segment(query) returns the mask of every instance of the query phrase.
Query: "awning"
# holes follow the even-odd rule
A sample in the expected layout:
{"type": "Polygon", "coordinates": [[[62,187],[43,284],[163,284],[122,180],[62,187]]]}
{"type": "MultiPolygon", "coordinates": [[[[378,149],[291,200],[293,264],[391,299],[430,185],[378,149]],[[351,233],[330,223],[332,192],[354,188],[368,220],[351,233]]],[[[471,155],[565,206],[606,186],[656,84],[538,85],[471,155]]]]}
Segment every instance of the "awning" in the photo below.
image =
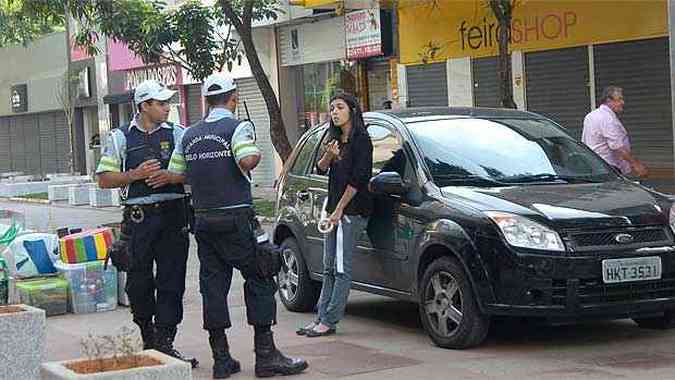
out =
{"type": "Polygon", "coordinates": [[[133,100],[133,91],[126,91],[128,92],[117,94],[110,94],[103,97],[104,104],[118,104],[131,103],[133,100]]]}

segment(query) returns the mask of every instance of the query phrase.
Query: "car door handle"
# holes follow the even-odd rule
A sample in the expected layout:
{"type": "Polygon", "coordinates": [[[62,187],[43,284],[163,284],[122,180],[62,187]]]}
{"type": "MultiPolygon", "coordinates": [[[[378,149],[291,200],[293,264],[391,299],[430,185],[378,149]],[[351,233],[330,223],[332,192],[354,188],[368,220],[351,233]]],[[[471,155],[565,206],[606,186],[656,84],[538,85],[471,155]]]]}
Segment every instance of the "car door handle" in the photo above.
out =
{"type": "Polygon", "coordinates": [[[305,190],[304,190],[296,193],[297,198],[303,201],[307,201],[310,197],[310,192],[305,190]]]}

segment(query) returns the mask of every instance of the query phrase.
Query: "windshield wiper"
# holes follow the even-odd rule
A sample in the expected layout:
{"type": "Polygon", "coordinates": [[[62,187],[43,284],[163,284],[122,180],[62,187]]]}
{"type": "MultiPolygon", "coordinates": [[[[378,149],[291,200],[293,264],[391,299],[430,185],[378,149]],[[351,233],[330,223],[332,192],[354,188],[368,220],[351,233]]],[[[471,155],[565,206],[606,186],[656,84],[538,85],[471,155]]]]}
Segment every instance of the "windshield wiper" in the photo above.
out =
{"type": "Polygon", "coordinates": [[[506,184],[502,182],[486,177],[478,175],[449,175],[435,174],[433,176],[434,180],[439,182],[446,183],[453,185],[457,184],[478,186],[482,185],[497,186],[505,186],[506,184]]]}
{"type": "Polygon", "coordinates": [[[562,181],[568,183],[596,183],[603,182],[602,180],[594,179],[589,176],[561,176],[556,174],[544,173],[528,175],[519,175],[502,178],[499,180],[510,184],[515,183],[545,182],[558,182],[562,181]]]}
{"type": "Polygon", "coordinates": [[[560,176],[556,174],[544,173],[538,174],[532,174],[518,175],[501,178],[500,180],[504,182],[511,183],[543,182],[562,181],[568,182],[573,179],[566,177],[560,176]]]}

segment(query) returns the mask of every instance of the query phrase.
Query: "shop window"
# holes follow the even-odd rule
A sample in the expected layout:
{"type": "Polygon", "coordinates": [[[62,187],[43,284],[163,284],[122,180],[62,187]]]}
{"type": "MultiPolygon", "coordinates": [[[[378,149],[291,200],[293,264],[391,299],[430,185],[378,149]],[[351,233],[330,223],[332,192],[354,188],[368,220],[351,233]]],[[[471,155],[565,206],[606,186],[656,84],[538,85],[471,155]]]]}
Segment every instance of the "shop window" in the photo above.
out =
{"type": "Polygon", "coordinates": [[[356,91],[355,67],[348,63],[338,62],[322,63],[308,64],[304,65],[302,70],[304,99],[304,124],[306,128],[329,121],[329,101],[336,93],[345,92],[354,94],[356,91]]]}

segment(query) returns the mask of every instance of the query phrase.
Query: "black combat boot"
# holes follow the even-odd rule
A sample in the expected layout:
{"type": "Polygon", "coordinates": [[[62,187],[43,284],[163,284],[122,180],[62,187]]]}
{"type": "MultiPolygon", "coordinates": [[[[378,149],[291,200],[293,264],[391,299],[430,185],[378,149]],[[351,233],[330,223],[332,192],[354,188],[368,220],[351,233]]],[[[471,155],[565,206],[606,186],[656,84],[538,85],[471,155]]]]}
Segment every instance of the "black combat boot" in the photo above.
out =
{"type": "Polygon", "coordinates": [[[213,371],[213,379],[225,379],[230,377],[230,375],[240,372],[241,368],[239,361],[232,358],[229,352],[229,345],[224,331],[210,330],[209,333],[209,342],[212,350],[214,362],[213,371]]]}
{"type": "Polygon", "coordinates": [[[143,343],[143,350],[155,349],[155,337],[156,333],[154,324],[151,319],[149,320],[133,320],[139,326],[143,343]]]}
{"type": "Polygon", "coordinates": [[[175,338],[176,332],[176,327],[156,327],[155,344],[155,349],[165,354],[173,357],[180,360],[187,362],[191,364],[192,368],[196,368],[199,363],[196,358],[186,358],[178,351],[173,347],[173,343],[175,338]]]}
{"type": "Polygon", "coordinates": [[[292,375],[300,373],[308,367],[308,363],[302,359],[285,357],[275,346],[272,331],[256,331],[254,343],[256,357],[255,372],[256,377],[271,377],[277,374],[286,375],[292,375]]]}

